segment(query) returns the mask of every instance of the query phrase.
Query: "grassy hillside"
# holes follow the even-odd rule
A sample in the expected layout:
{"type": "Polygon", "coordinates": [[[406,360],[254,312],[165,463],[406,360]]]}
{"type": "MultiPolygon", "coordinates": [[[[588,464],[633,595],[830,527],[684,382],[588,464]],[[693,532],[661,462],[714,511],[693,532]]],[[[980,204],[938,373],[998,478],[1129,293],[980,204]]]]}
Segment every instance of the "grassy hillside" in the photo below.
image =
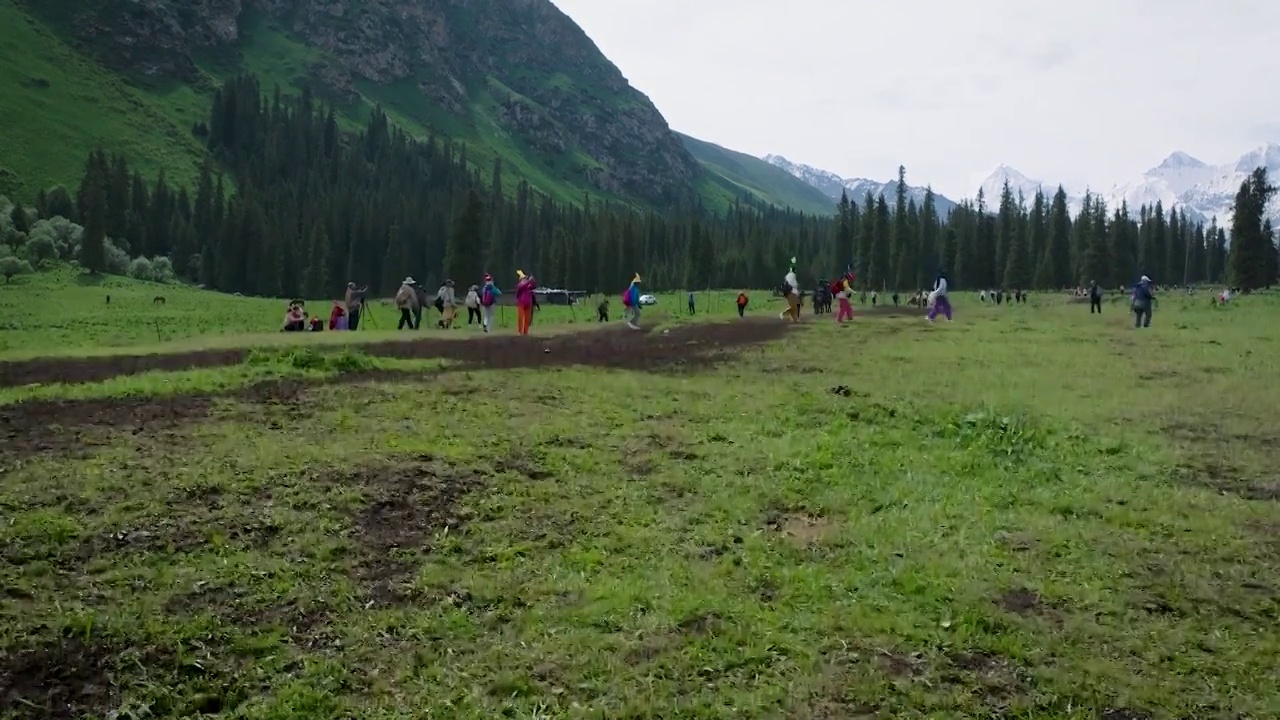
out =
{"type": "MultiPolygon", "coordinates": [[[[233,44],[193,51],[195,76],[182,80],[162,75],[123,77],[90,58],[95,48],[74,37],[73,17],[87,6],[79,0],[34,3],[0,0],[0,91],[5,99],[5,112],[0,115],[0,193],[29,201],[38,189],[58,183],[73,186],[78,182],[86,154],[97,145],[126,154],[146,175],[153,176],[162,168],[178,183],[191,185],[205,149],[191,131],[193,123],[206,120],[212,93],[221,82],[243,72],[257,75],[268,92],[277,87],[289,95],[309,86],[338,110],[341,123],[348,128],[361,127],[374,107],[381,105],[393,122],[414,137],[439,136],[464,144],[469,158],[484,177],[500,159],[509,189],[519,177],[560,201],[578,203],[584,195],[637,202],[637,198],[593,187],[590,177],[606,172],[602,164],[576,144],[559,142],[582,131],[565,125],[530,94],[548,96],[594,122],[600,106],[624,109],[636,103],[629,90],[595,85],[585,76],[518,70],[504,81],[487,71],[465,78],[464,106],[451,113],[421,89],[438,80],[428,66],[399,81],[381,84],[357,79],[343,90],[331,90],[320,77],[333,58],[292,31],[284,20],[247,7],[238,18],[239,39],[233,44]],[[515,105],[540,114],[539,132],[564,147],[535,146],[503,120],[515,105]]],[[[759,160],[682,136],[685,147],[700,161],[691,185],[710,209],[721,210],[743,195],[809,212],[829,212],[829,204],[818,192],[759,160]]]]}
{"type": "Polygon", "coordinates": [[[825,194],[788,173],[758,158],[678,133],[686,148],[710,175],[713,182],[736,196],[748,194],[765,202],[815,214],[832,214],[835,205],[825,194]]]}
{"type": "Polygon", "coordinates": [[[0,0],[0,96],[4,99],[0,119],[0,193],[29,200],[38,190],[59,183],[74,187],[82,173],[87,153],[98,144],[125,153],[143,172],[153,176],[163,167],[171,178],[183,184],[192,184],[204,149],[190,134],[190,124],[147,93],[137,90],[70,47],[41,22],[31,17],[12,0],[0,0]]]}

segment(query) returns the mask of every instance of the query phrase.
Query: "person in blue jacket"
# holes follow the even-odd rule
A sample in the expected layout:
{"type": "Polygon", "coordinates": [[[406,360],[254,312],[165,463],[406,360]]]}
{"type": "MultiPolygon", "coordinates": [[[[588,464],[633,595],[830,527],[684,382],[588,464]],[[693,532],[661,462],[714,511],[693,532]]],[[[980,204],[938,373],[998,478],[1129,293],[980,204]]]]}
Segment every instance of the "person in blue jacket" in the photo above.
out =
{"type": "Polygon", "coordinates": [[[1135,316],[1135,328],[1149,328],[1151,322],[1153,305],[1155,298],[1150,278],[1144,274],[1133,288],[1132,301],[1132,306],[1135,316]]]}

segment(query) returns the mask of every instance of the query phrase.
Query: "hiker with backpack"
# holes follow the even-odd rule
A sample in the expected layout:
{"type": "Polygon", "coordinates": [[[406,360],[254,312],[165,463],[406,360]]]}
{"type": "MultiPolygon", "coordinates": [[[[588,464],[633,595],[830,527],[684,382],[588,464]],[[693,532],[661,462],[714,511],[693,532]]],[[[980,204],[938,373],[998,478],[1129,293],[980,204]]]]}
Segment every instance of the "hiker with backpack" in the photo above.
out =
{"type": "Polygon", "coordinates": [[[491,274],[485,274],[484,283],[479,292],[478,302],[481,315],[481,321],[484,333],[488,333],[492,325],[494,307],[501,292],[494,284],[491,274]]]}
{"type": "Polygon", "coordinates": [[[628,327],[634,330],[640,330],[639,322],[641,313],[640,304],[640,293],[639,286],[642,278],[636,273],[627,289],[622,292],[622,300],[624,307],[624,318],[626,319],[628,327]]]}

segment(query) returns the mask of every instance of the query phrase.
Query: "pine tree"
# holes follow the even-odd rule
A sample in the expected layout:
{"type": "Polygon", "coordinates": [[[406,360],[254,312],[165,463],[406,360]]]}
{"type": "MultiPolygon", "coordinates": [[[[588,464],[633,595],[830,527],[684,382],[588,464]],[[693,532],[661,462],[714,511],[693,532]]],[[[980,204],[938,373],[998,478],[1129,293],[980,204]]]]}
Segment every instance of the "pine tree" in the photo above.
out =
{"type": "Polygon", "coordinates": [[[106,164],[95,161],[91,161],[81,185],[81,212],[86,221],[80,247],[79,258],[80,265],[94,275],[106,271],[107,188],[108,178],[106,164]]]}
{"type": "Polygon", "coordinates": [[[1270,219],[1266,219],[1263,224],[1262,233],[1265,242],[1264,246],[1266,260],[1264,281],[1267,288],[1272,287],[1280,278],[1280,248],[1277,248],[1275,234],[1270,219]]]}
{"type": "Polygon", "coordinates": [[[944,269],[948,265],[946,247],[940,232],[940,225],[936,205],[936,197],[931,186],[926,186],[923,204],[920,214],[919,244],[920,252],[920,259],[916,281],[916,287],[924,287],[935,272],[940,269],[944,269]]]}
{"type": "Polygon", "coordinates": [[[1165,276],[1168,283],[1185,283],[1186,275],[1186,270],[1185,266],[1187,250],[1179,216],[1176,209],[1171,209],[1166,227],[1166,235],[1164,269],[1165,276]]]}
{"type": "Polygon", "coordinates": [[[916,260],[914,251],[915,239],[912,234],[907,201],[907,188],[905,178],[905,167],[900,165],[898,169],[898,178],[895,190],[895,204],[893,212],[892,232],[889,268],[886,280],[893,290],[903,290],[915,284],[914,280],[916,260]]]}
{"type": "Polygon", "coordinates": [[[1020,219],[1019,206],[1007,178],[1002,189],[999,207],[997,214],[997,229],[995,239],[994,265],[996,281],[1001,284],[1005,282],[1005,276],[1009,260],[1009,254],[1014,244],[1020,219]]]}
{"type": "Polygon", "coordinates": [[[1274,278],[1268,276],[1272,243],[1268,227],[1264,226],[1266,208],[1272,196],[1277,192],[1277,188],[1270,184],[1266,168],[1260,167],[1255,170],[1250,177],[1243,182],[1234,202],[1230,252],[1228,258],[1229,271],[1232,284],[1244,290],[1252,290],[1265,287],[1274,282],[1274,278]]]}
{"type": "Polygon", "coordinates": [[[1052,210],[1046,207],[1046,200],[1042,192],[1037,191],[1032,207],[1028,223],[1031,240],[1029,244],[1032,248],[1038,248],[1039,254],[1034,277],[1034,286],[1041,289],[1060,287],[1057,283],[1054,249],[1052,245],[1050,227],[1052,210]]]}
{"type": "MultiPolygon", "coordinates": [[[[454,224],[453,232],[449,236],[445,256],[445,272],[447,277],[464,286],[479,282],[484,272],[484,203],[479,193],[473,189],[468,192],[464,206],[454,224]]],[[[563,282],[565,269],[563,264],[557,270],[559,279],[563,282]]]]}
{"type": "Polygon", "coordinates": [[[872,290],[885,290],[889,281],[890,263],[890,244],[891,214],[885,198],[882,194],[876,201],[873,224],[873,233],[868,274],[868,285],[872,290]]]}
{"type": "Polygon", "coordinates": [[[27,211],[23,206],[20,200],[15,200],[13,206],[10,211],[10,220],[12,229],[16,232],[26,234],[30,232],[32,225],[31,219],[27,211]]]}

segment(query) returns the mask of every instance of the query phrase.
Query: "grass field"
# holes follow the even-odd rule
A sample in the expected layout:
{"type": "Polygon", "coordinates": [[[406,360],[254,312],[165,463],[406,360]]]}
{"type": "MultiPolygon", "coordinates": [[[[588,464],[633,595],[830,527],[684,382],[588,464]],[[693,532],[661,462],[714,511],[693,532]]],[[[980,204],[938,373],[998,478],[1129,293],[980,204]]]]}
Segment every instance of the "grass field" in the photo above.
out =
{"type": "MultiPolygon", "coordinates": [[[[1271,325],[1280,297],[1260,294],[1215,311],[1206,296],[1164,298],[1151,329],[1136,332],[1119,301],[1100,318],[1055,296],[997,309],[957,295],[955,323],[864,314],[846,328],[812,318],[777,338],[776,306],[761,297],[748,318],[666,319],[648,334],[558,325],[554,337],[484,339],[514,354],[445,359],[365,355],[360,346],[320,359],[279,346],[231,366],[0,394],[0,436],[7,437],[0,501],[0,717],[187,717],[199,712],[237,718],[861,718],[865,717],[1264,718],[1280,715],[1275,669],[1280,652],[1280,512],[1277,341],[1271,325]],[[273,367],[274,381],[246,386],[260,367],[273,367]],[[631,358],[624,367],[600,368],[610,352],[631,358]],[[755,340],[735,347],[724,322],[755,340]],[[552,360],[580,351],[579,365],[552,360]],[[161,390],[181,375],[182,392],[161,390]]],[[[39,323],[0,332],[10,354],[90,354],[86,336],[39,323]]],[[[190,294],[190,299],[255,313],[275,324],[276,303],[190,294]]],[[[103,317],[117,346],[152,340],[103,317]]],[[[58,294],[72,308],[103,290],[73,286],[58,294]]],[[[180,347],[227,343],[192,332],[180,347]]],[[[172,290],[165,313],[185,307],[172,290]]]]}

